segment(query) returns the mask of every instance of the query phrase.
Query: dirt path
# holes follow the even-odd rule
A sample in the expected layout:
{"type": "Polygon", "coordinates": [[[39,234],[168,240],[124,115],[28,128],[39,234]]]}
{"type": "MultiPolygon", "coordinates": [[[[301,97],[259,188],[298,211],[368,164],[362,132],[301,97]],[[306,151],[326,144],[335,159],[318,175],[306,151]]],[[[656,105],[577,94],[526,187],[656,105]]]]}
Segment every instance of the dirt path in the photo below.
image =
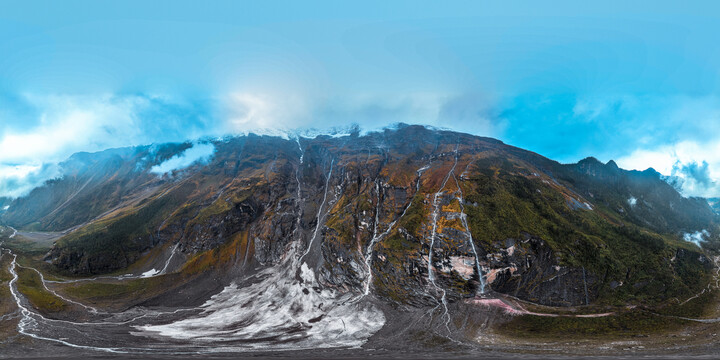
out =
{"type": "Polygon", "coordinates": [[[534,312],[526,309],[519,302],[507,300],[499,298],[475,298],[468,301],[468,303],[479,306],[499,308],[502,309],[507,313],[511,315],[530,315],[548,317],[563,317],[586,318],[590,318],[605,317],[615,315],[615,312],[610,312],[590,314],[567,314],[545,313],[534,312]]]}

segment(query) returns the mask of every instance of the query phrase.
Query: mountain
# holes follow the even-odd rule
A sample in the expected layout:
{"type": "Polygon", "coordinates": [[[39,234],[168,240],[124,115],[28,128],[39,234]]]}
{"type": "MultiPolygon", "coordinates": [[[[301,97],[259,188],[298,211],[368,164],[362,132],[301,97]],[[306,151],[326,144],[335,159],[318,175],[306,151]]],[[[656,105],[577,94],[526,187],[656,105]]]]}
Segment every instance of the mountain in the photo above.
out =
{"type": "Polygon", "coordinates": [[[397,304],[426,305],[437,301],[429,288],[442,290],[444,300],[454,301],[491,291],[546,305],[565,306],[623,301],[657,302],[689,294],[705,286],[710,276],[711,263],[703,250],[682,237],[705,230],[704,248],[717,250],[718,218],[704,199],[684,198],[652,169],[642,172],[621,170],[613,161],[604,164],[591,157],[574,164],[562,164],[487,137],[403,125],[366,135],[288,139],[251,135],[211,141],[216,150],[210,161],[158,176],[149,169],[193,147],[191,143],[145,146],[76,154],[61,165],[65,175],[10,203],[0,220],[19,229],[65,232],[45,257],[60,273],[68,275],[98,275],[120,270],[135,264],[150,270],[176,252],[186,262],[176,265],[243,275],[282,264],[297,246],[323,287],[358,293],[371,291],[386,300],[397,304]],[[207,258],[221,250],[233,259],[207,258]]]}
{"type": "Polygon", "coordinates": [[[708,198],[707,200],[712,209],[715,213],[720,215],[720,198],[708,198]]]}

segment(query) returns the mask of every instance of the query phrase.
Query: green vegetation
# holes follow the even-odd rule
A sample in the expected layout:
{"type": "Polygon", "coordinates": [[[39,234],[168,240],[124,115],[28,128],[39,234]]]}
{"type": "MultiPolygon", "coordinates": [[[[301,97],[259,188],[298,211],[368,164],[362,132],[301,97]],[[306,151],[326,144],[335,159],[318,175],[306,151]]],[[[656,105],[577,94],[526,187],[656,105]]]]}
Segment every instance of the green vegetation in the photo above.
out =
{"type": "Polygon", "coordinates": [[[250,257],[254,254],[253,243],[248,240],[248,232],[244,231],[233,235],[232,240],[216,248],[199,253],[187,261],[180,271],[184,276],[195,275],[205,271],[228,265],[237,260],[239,256],[243,256],[247,252],[250,257]]]}
{"type": "Polygon", "coordinates": [[[150,234],[154,234],[157,228],[175,209],[183,204],[187,195],[195,187],[191,184],[186,184],[162,196],[142,202],[138,207],[116,217],[95,222],[57,241],[55,250],[60,262],[73,262],[72,267],[76,267],[83,261],[82,256],[87,259],[87,268],[78,270],[84,274],[106,273],[128,266],[140,257],[141,253],[152,245],[150,234]]]}
{"type": "Polygon", "coordinates": [[[211,218],[225,214],[232,209],[234,205],[247,200],[252,194],[252,192],[248,190],[241,190],[241,191],[229,193],[227,197],[221,197],[214,201],[211,205],[204,208],[188,223],[188,227],[199,224],[204,224],[211,218]]]}
{"type": "Polygon", "coordinates": [[[10,312],[11,305],[13,302],[10,292],[9,287],[5,285],[13,278],[9,271],[9,269],[12,257],[8,256],[2,256],[0,259],[0,281],[3,285],[0,288],[0,316],[1,316],[10,312]]]}
{"type": "Polygon", "coordinates": [[[479,170],[468,182],[463,183],[466,201],[474,206],[465,206],[474,240],[488,251],[493,251],[494,244],[505,239],[523,239],[526,234],[538,237],[548,244],[559,258],[562,264],[573,267],[583,267],[589,272],[598,275],[602,283],[599,291],[601,303],[620,305],[630,302],[639,302],[647,304],[658,304],[671,298],[687,296],[700,291],[710,280],[709,263],[701,259],[701,253],[691,244],[674,240],[673,236],[659,234],[621,218],[613,211],[602,204],[590,210],[578,209],[573,210],[567,197],[580,197],[553,182],[547,182],[538,177],[529,177],[521,174],[526,165],[513,163],[503,158],[486,158],[477,161],[479,170]],[[609,286],[612,280],[627,284],[614,289],[609,286]]]}
{"type": "Polygon", "coordinates": [[[126,299],[139,299],[144,297],[151,291],[161,288],[162,283],[168,279],[154,277],[152,278],[146,278],[126,280],[119,282],[108,283],[96,281],[79,283],[67,286],[64,290],[74,297],[95,301],[126,299]]]}
{"type": "Polygon", "coordinates": [[[513,318],[510,322],[500,325],[497,330],[502,334],[517,337],[548,339],[573,339],[595,337],[623,337],[637,335],[644,335],[672,331],[692,323],[689,321],[661,316],[638,310],[633,310],[610,316],[589,318],[573,317],[556,317],[524,315],[513,318]]]}
{"type": "MultiPolygon", "coordinates": [[[[377,204],[374,189],[376,177],[384,182],[380,221],[388,225],[406,199],[402,191],[412,191],[419,167],[431,162],[431,167],[423,174],[420,193],[414,195],[407,210],[394,229],[376,245],[378,260],[373,263],[375,291],[397,302],[421,302],[426,281],[425,263],[427,226],[432,206],[429,201],[452,164],[456,142],[461,153],[455,174],[464,196],[468,224],[481,256],[507,248],[506,240],[512,239],[519,249],[531,254],[535,245],[549,269],[557,257],[559,265],[570,267],[575,296],[580,290],[579,268],[591,275],[591,296],[600,306],[644,305],[666,315],[701,316],[715,299],[708,293],[683,303],[708,285],[712,265],[701,248],[681,240],[682,233],[702,229],[717,231],[716,219],[695,200],[683,198],[653,173],[624,172],[592,160],[566,166],[488,139],[464,137],[460,144],[458,134],[410,128],[395,133],[375,134],[356,143],[354,138],[307,140],[301,175],[304,214],[301,223],[307,230],[314,223],[331,157],[335,162],[331,187],[342,184],[344,190],[324,222],[322,251],[357,259],[363,257],[369,238],[367,229],[359,230],[359,213],[374,213],[377,204]],[[630,196],[637,197],[637,206],[627,203],[630,196]],[[381,143],[382,154],[374,148],[381,143]]],[[[168,279],[184,281],[193,276],[229,266],[254,250],[247,231],[264,239],[288,241],[295,214],[297,146],[284,140],[250,137],[251,145],[222,143],[211,165],[172,180],[144,179],[137,191],[125,189],[133,173],[122,169],[126,165],[135,170],[136,164],[114,156],[109,178],[101,186],[90,183],[82,201],[90,214],[100,215],[122,203],[122,207],[62,238],[53,251],[54,264],[68,275],[108,273],[133,266],[146,266],[163,251],[147,251],[159,245],[166,247],[180,239],[192,249],[213,249],[193,254],[178,276],[66,285],[67,291],[81,298],[146,297],[168,279]]],[[[620,314],[618,321],[564,318],[517,320],[521,330],[552,321],[566,332],[582,327],[596,333],[631,331],[633,327],[624,323],[637,316],[633,312],[620,314]]],[[[38,270],[48,248],[18,238],[7,245],[32,259],[38,270]]],[[[34,226],[45,227],[74,222],[82,217],[76,203],[73,212],[64,207],[34,226]]],[[[475,285],[454,274],[442,274],[440,281],[454,299],[475,285]]],[[[75,193],[79,185],[64,179],[46,190],[49,203],[75,193]]],[[[539,294],[551,271],[542,268],[539,275],[522,279],[528,293],[539,294]]],[[[350,274],[350,264],[327,261],[325,266],[350,274]]],[[[439,228],[458,228],[458,218],[441,220],[439,228]]],[[[468,251],[453,239],[441,246],[468,251]]],[[[458,202],[442,205],[457,215],[458,202]]],[[[162,157],[177,153],[175,148],[161,150],[162,157]]],[[[32,292],[38,285],[26,284],[26,291],[32,292]]],[[[655,321],[640,316],[639,323],[655,321]]],[[[47,294],[35,294],[38,303],[47,294]]],[[[53,307],[48,298],[45,307],[53,307]]]]}
{"type": "Polygon", "coordinates": [[[692,318],[704,318],[717,317],[717,314],[712,313],[718,309],[714,305],[718,304],[718,289],[715,290],[703,292],[691,298],[681,300],[677,299],[671,299],[666,305],[657,307],[652,311],[662,315],[685,317],[692,318]]]}
{"type": "MultiPolygon", "coordinates": [[[[424,198],[422,194],[415,194],[410,205],[407,210],[404,217],[399,220],[396,228],[403,228],[411,234],[417,237],[422,223],[428,214],[423,202],[424,198]]],[[[385,247],[395,252],[408,251],[418,251],[420,244],[418,243],[409,241],[397,231],[393,231],[382,243],[385,247]]]]}
{"type": "Polygon", "coordinates": [[[33,270],[20,267],[16,267],[16,271],[18,275],[17,288],[29,301],[37,309],[47,312],[56,312],[64,310],[67,305],[64,301],[48,291],[44,288],[39,275],[33,270]]]}
{"type": "Polygon", "coordinates": [[[12,239],[7,239],[3,240],[3,247],[11,250],[16,253],[22,254],[28,256],[41,256],[46,254],[52,244],[42,244],[22,238],[21,236],[17,236],[12,239]]]}

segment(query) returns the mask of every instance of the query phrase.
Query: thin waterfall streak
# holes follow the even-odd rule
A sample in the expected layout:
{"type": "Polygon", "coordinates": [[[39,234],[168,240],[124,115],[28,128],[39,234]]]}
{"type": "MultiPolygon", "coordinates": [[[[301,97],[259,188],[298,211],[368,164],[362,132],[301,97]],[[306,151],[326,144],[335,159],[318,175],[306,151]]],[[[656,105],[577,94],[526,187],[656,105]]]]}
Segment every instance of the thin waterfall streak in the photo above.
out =
{"type": "Polygon", "coordinates": [[[438,201],[440,196],[448,181],[450,176],[454,170],[457,163],[457,158],[453,166],[445,177],[443,181],[439,190],[434,195],[433,202],[434,210],[432,215],[433,221],[431,236],[431,240],[429,252],[428,257],[428,262],[429,276],[430,280],[436,287],[434,274],[432,266],[432,260],[433,248],[436,236],[437,226],[437,219],[439,215],[439,205],[438,201]]]}
{"type": "Polygon", "coordinates": [[[471,248],[475,258],[475,262],[476,270],[478,274],[480,285],[480,290],[479,292],[481,295],[485,293],[486,289],[486,281],[479,262],[479,257],[477,252],[475,243],[467,221],[467,216],[464,210],[464,199],[462,190],[456,176],[453,175],[458,191],[459,197],[458,195],[459,206],[461,211],[460,218],[468,237],[469,244],[471,248]]]}
{"type": "MultiPolygon", "coordinates": [[[[368,275],[364,285],[364,292],[363,296],[369,295],[370,287],[372,280],[372,255],[375,244],[379,242],[383,238],[388,235],[398,221],[404,217],[407,211],[412,204],[412,199],[405,207],[400,216],[390,223],[385,231],[378,236],[376,235],[377,225],[375,227],[373,238],[369,244],[365,254],[365,263],[368,275]]],[[[418,175],[414,197],[419,190],[422,173],[428,168],[427,166],[421,168],[416,171],[418,175]]],[[[377,223],[377,210],[376,211],[376,225],[377,223]]],[[[379,209],[379,204],[377,208],[379,209]]]]}
{"type": "Polygon", "coordinates": [[[334,158],[331,161],[329,173],[327,175],[323,199],[317,213],[317,223],[312,238],[311,238],[305,251],[301,257],[300,256],[299,262],[302,262],[303,258],[310,252],[312,245],[317,236],[319,230],[321,226],[322,211],[324,206],[327,199],[327,195],[329,186],[330,178],[331,178],[334,164],[334,158]]]}
{"type": "Polygon", "coordinates": [[[176,244],[173,248],[169,257],[166,261],[163,268],[158,274],[159,275],[166,274],[167,271],[171,262],[171,261],[175,255],[177,250],[179,246],[179,243],[176,243],[176,244]]]}
{"type": "MultiPolygon", "coordinates": [[[[297,186],[296,197],[297,218],[295,228],[293,232],[293,240],[297,240],[297,237],[301,230],[300,230],[302,219],[302,204],[303,200],[302,195],[302,190],[300,178],[300,174],[304,160],[304,150],[301,145],[300,140],[299,134],[296,138],[296,142],[300,151],[299,162],[298,166],[295,172],[295,177],[297,186]]],[[[293,257],[297,250],[298,245],[299,241],[294,241],[291,247],[293,251],[293,257]]]]}
{"type": "Polygon", "coordinates": [[[453,173],[457,164],[457,146],[455,150],[456,154],[454,163],[450,170],[445,177],[438,192],[435,193],[433,200],[433,204],[434,208],[433,213],[433,222],[430,246],[428,254],[428,278],[436,290],[443,292],[440,301],[444,308],[443,317],[446,317],[445,325],[449,333],[450,331],[449,327],[450,317],[446,295],[446,290],[438,286],[436,282],[433,268],[432,257],[437,230],[437,219],[439,215],[439,205],[438,200],[450,177],[453,173]]]}

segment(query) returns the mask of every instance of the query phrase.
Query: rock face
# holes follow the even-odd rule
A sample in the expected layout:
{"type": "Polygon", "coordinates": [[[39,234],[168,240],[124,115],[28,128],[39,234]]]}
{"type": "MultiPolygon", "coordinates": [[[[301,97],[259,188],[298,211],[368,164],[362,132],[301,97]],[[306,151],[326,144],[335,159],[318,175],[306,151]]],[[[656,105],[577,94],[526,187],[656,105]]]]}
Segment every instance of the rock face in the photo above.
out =
{"type": "Polygon", "coordinates": [[[597,299],[600,284],[596,275],[587,271],[583,268],[563,266],[552,249],[543,240],[527,235],[521,239],[508,239],[503,242],[496,244],[497,251],[488,255],[489,271],[486,276],[490,287],[499,292],[504,293],[536,303],[555,306],[563,306],[587,304],[597,299]]]}
{"type": "Polygon", "coordinates": [[[19,227],[53,230],[77,227],[56,243],[46,258],[62,272],[85,275],[116,271],[155,254],[152,249],[176,244],[189,259],[227,246],[242,265],[239,269],[275,266],[295,252],[314,269],[320,286],[342,292],[373,293],[395,304],[434,305],[441,299],[452,302],[493,290],[540,304],[566,306],[615,301],[659,301],[694,292],[707,282],[710,266],[701,249],[681,239],[684,233],[708,230],[708,247],[717,243],[717,217],[703,200],[683,198],[654,171],[641,172],[620,170],[614,162],[603,164],[592,158],[567,166],[491,139],[415,126],[404,126],[362,136],[286,139],[251,135],[213,142],[216,149],[211,161],[161,176],[147,170],[192,145],[171,144],[73,156],[66,166],[75,170],[11,204],[1,221],[19,227]],[[248,240],[235,241],[244,233],[248,240]]]}

